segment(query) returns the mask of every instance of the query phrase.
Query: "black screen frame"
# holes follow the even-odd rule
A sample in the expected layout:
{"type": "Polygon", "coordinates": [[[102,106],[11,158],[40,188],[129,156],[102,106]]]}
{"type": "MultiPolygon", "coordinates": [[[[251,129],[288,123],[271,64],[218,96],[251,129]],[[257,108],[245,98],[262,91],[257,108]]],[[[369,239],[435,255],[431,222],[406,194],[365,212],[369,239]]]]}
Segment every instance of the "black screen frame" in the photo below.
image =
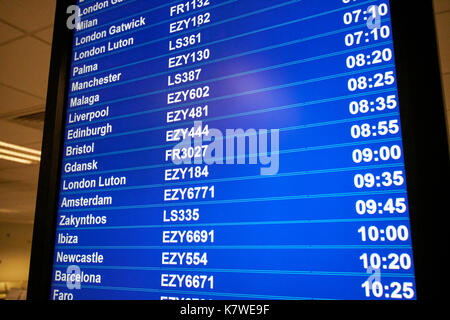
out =
{"type": "MultiPolygon", "coordinates": [[[[397,80],[403,139],[415,270],[416,274],[416,294],[418,300],[427,300],[441,297],[446,286],[441,282],[445,280],[439,273],[442,269],[448,250],[445,245],[447,241],[445,223],[438,219],[434,219],[437,213],[445,214],[447,189],[440,187],[442,181],[446,182],[449,178],[449,160],[447,134],[438,56],[432,0],[424,0],[416,2],[412,5],[400,0],[390,0],[394,44],[397,72],[397,80]]],[[[73,32],[66,27],[66,20],[70,17],[66,11],[69,6],[75,4],[76,0],[57,0],[53,39],[41,160],[34,226],[27,299],[44,301],[50,299],[50,292],[55,241],[65,125],[73,39],[73,32]]]]}
{"type": "Polygon", "coordinates": [[[445,211],[448,188],[444,184],[449,178],[449,150],[440,69],[433,5],[431,0],[408,3],[402,1],[390,0],[394,44],[397,72],[397,80],[403,141],[413,249],[416,278],[416,292],[418,299],[436,299],[445,297],[447,277],[440,275],[448,254],[445,211]],[[435,216],[440,212],[442,213],[439,220],[435,216]]]}
{"type": "Polygon", "coordinates": [[[68,28],[66,24],[69,17],[66,9],[70,6],[76,4],[76,0],[57,0],[55,14],[53,36],[47,95],[46,111],[42,143],[41,158],[36,205],[27,294],[27,300],[35,300],[44,301],[50,299],[50,289],[52,276],[54,248],[57,222],[58,202],[63,152],[66,111],[68,97],[73,37],[74,32],[68,28]]]}

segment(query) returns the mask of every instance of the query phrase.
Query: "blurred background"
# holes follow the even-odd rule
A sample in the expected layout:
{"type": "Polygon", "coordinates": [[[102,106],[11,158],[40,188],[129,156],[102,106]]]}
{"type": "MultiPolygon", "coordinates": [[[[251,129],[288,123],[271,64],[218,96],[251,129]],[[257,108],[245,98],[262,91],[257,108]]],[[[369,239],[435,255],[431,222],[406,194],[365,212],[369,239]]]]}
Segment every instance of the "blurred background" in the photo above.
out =
{"type": "MultiPolygon", "coordinates": [[[[0,0],[0,299],[9,299],[16,300],[25,299],[26,293],[34,215],[39,169],[39,161],[41,145],[52,40],[53,24],[56,0],[0,0]]],[[[441,72],[447,113],[447,124],[450,124],[450,0],[434,0],[438,42],[440,52],[441,72]]]]}

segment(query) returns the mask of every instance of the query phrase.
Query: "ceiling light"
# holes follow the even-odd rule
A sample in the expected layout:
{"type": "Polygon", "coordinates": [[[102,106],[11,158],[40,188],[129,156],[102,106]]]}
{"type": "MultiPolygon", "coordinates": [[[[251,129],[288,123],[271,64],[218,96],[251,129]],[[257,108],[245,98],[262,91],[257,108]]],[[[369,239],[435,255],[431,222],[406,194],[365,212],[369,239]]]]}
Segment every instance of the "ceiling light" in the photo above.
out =
{"type": "Polygon", "coordinates": [[[25,152],[38,155],[40,156],[41,154],[41,152],[37,150],[25,147],[20,146],[13,144],[0,141],[0,147],[3,147],[16,150],[25,152]]]}
{"type": "Polygon", "coordinates": [[[0,154],[0,159],[24,164],[32,164],[32,161],[18,158],[9,156],[3,155],[0,154]]]}
{"type": "Polygon", "coordinates": [[[41,152],[33,149],[13,144],[0,141],[0,159],[11,161],[24,164],[31,164],[34,162],[40,162],[40,158],[41,152]]]}
{"type": "Polygon", "coordinates": [[[40,161],[40,157],[26,154],[8,150],[1,148],[0,149],[0,155],[8,155],[22,158],[35,161],[40,161]]]}

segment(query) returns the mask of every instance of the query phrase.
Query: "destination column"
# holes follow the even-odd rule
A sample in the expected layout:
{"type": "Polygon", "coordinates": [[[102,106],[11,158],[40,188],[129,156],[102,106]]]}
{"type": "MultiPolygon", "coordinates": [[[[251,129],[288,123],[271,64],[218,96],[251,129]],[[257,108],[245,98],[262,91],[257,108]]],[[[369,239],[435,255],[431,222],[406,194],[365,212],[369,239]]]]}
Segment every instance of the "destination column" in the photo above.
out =
{"type": "MultiPolygon", "coordinates": [[[[119,9],[118,5],[124,1],[106,1],[101,6],[99,1],[81,8],[82,12],[89,16],[77,25],[74,36],[72,63],[70,74],[69,96],[67,104],[67,112],[60,191],[60,198],[58,209],[52,288],[50,298],[54,300],[71,300],[83,297],[83,289],[92,285],[101,286],[110,279],[101,267],[109,262],[114,254],[109,250],[97,249],[92,239],[99,227],[108,227],[112,218],[110,209],[118,204],[115,189],[129,185],[129,177],[126,173],[109,174],[107,168],[114,170],[123,171],[122,165],[118,163],[111,167],[109,157],[105,157],[102,152],[105,148],[105,139],[114,139],[114,135],[120,132],[120,128],[113,121],[117,106],[110,106],[105,87],[118,86],[133,76],[125,67],[116,71],[104,66],[104,57],[121,49],[131,47],[136,43],[134,35],[121,34],[131,30],[138,30],[147,25],[147,16],[136,16],[120,23],[112,24],[100,15],[91,16],[107,8],[119,9]]],[[[109,61],[119,63],[119,59],[112,57],[109,61]]]]}

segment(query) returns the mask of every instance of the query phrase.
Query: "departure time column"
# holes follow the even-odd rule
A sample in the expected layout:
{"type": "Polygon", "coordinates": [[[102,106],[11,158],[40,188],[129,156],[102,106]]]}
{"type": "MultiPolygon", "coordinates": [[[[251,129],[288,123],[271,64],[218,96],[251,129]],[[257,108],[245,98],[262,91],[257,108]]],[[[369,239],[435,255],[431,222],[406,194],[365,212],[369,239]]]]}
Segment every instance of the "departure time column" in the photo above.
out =
{"type": "MultiPolygon", "coordinates": [[[[398,98],[395,91],[396,80],[392,42],[388,41],[385,46],[374,49],[356,51],[345,58],[346,69],[358,72],[349,78],[346,83],[348,92],[355,94],[388,88],[395,88],[381,95],[352,100],[348,106],[349,115],[357,117],[355,123],[351,124],[349,133],[353,140],[364,142],[353,150],[350,156],[353,163],[364,168],[353,176],[353,184],[356,191],[360,192],[382,190],[379,196],[361,196],[356,198],[354,206],[356,215],[361,219],[361,224],[357,226],[355,231],[358,235],[362,245],[367,247],[358,254],[361,265],[368,274],[368,278],[362,281],[361,288],[364,297],[379,299],[411,299],[415,296],[414,283],[409,280],[401,281],[389,279],[396,273],[406,273],[412,269],[412,251],[402,244],[410,241],[410,230],[406,215],[408,211],[407,197],[402,190],[406,187],[404,164],[398,161],[403,160],[403,149],[400,141],[388,142],[372,145],[369,140],[377,138],[392,138],[401,134],[398,98]],[[370,222],[363,221],[372,217],[377,217],[370,222]],[[372,121],[370,115],[377,116],[372,121]],[[367,171],[368,164],[372,169],[367,171]],[[365,120],[358,120],[359,116],[365,120]],[[365,140],[368,144],[364,145],[365,140]]],[[[345,47],[354,48],[392,39],[392,31],[388,19],[390,9],[388,2],[380,1],[372,4],[350,9],[343,14],[343,24],[349,26],[365,26],[345,34],[344,39],[345,47]]],[[[342,0],[344,5],[351,2],[348,0],[342,0]]]]}

